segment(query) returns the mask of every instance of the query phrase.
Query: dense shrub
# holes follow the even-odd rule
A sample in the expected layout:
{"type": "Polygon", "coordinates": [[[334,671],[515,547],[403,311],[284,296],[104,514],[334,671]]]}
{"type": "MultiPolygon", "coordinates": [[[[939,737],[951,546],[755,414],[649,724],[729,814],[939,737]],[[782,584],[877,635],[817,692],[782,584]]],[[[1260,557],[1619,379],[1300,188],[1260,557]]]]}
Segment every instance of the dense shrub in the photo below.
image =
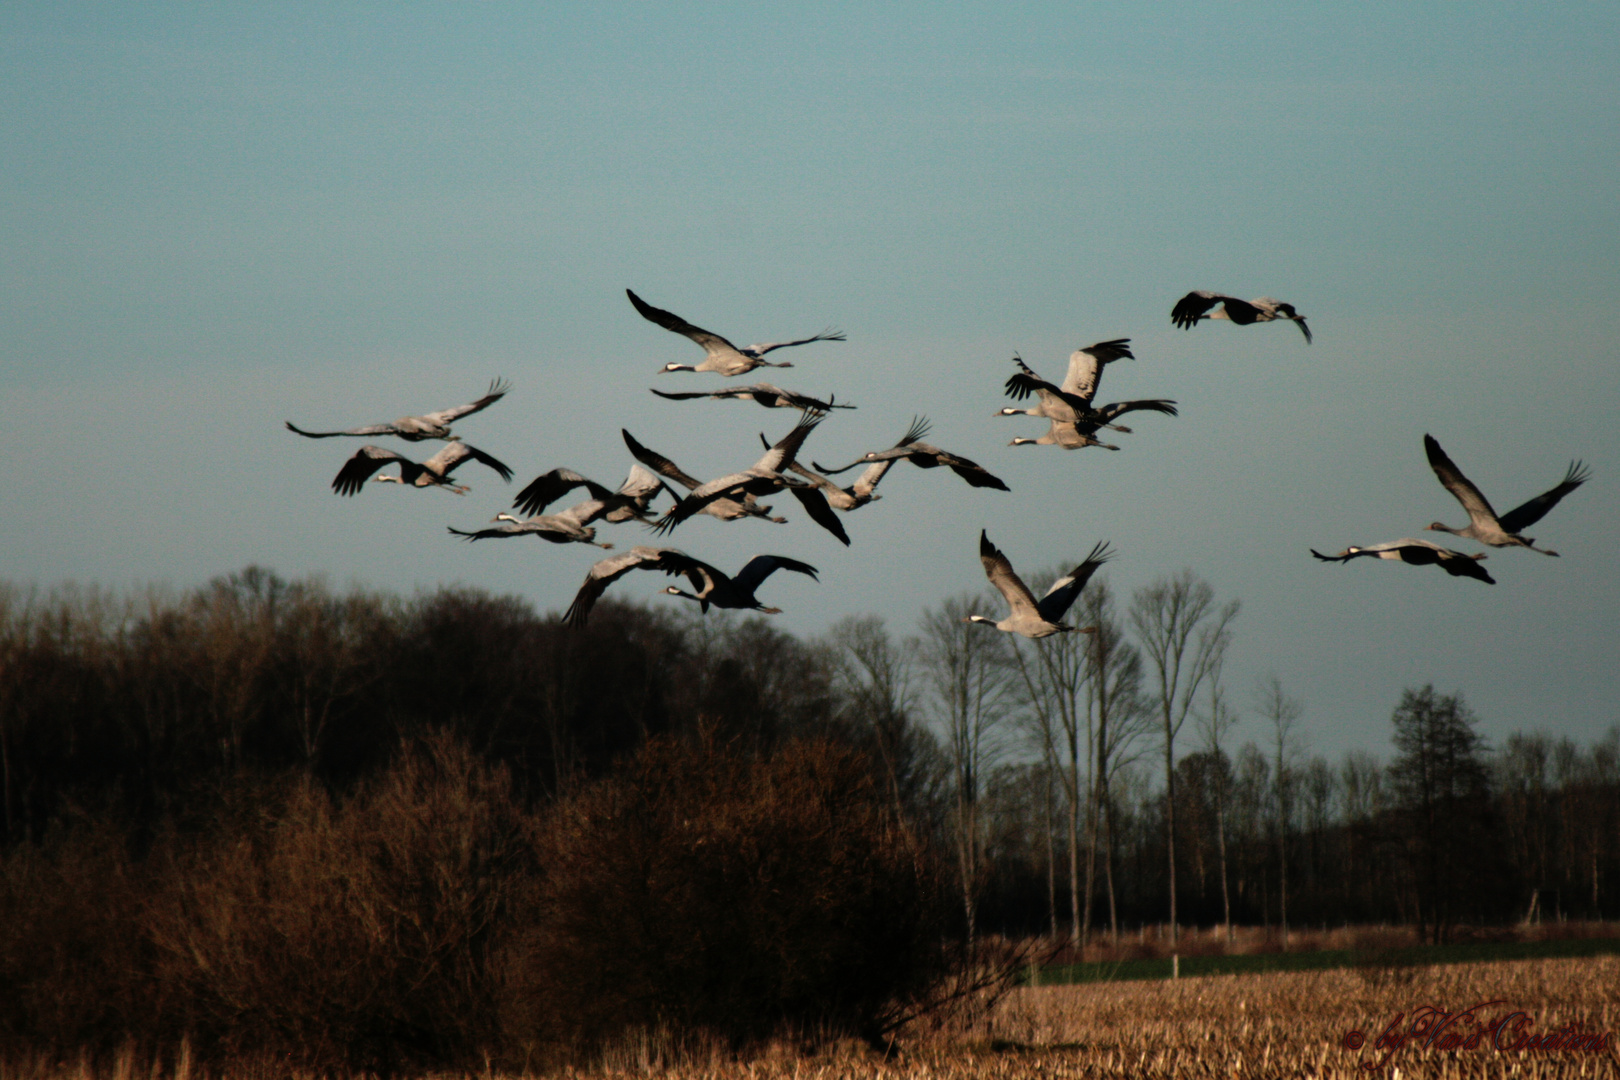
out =
{"type": "Polygon", "coordinates": [[[545,873],[518,962],[519,982],[528,988],[527,1031],[554,1046],[577,1050],[601,1045],[629,1029],[664,1029],[717,1036],[736,1046],[784,1032],[876,1036],[904,1002],[922,991],[943,972],[946,906],[937,862],[894,816],[867,763],[843,747],[824,741],[788,741],[767,758],[700,741],[657,740],[648,744],[628,768],[578,793],[551,814],[540,843],[545,873]]]}
{"type": "Polygon", "coordinates": [[[465,750],[441,738],[413,748],[385,775],[340,804],[306,782],[293,782],[243,828],[226,830],[167,857],[166,888],[156,899],[145,929],[159,951],[154,980],[181,993],[187,1027],[207,1051],[232,1056],[289,1055],[303,1065],[389,1071],[404,1066],[468,1061],[497,1041],[492,961],[508,919],[507,899],[529,869],[528,820],[511,804],[504,776],[480,765],[465,750]]]}
{"type": "Polygon", "coordinates": [[[151,954],[139,929],[142,915],[142,883],[124,853],[123,838],[95,828],[60,830],[40,846],[15,849],[0,862],[0,1047],[7,1057],[63,1050],[108,1053],[131,1032],[150,1032],[163,1013],[161,993],[146,976],[151,954]]]}
{"type": "Polygon", "coordinates": [[[166,1060],[185,1042],[209,1069],[261,1061],[322,1071],[390,1072],[565,1063],[639,1028],[742,1045],[778,1034],[875,1034],[944,973],[947,895],[929,849],[912,838],[862,756],[828,741],[786,740],[768,754],[743,753],[739,745],[656,739],[609,775],[534,809],[515,797],[505,774],[443,735],[401,745],[391,766],[345,795],[333,795],[302,773],[243,780],[204,817],[179,818],[142,841],[83,824],[44,844],[15,846],[0,859],[0,1054],[12,1060],[126,1053],[166,1060]]]}

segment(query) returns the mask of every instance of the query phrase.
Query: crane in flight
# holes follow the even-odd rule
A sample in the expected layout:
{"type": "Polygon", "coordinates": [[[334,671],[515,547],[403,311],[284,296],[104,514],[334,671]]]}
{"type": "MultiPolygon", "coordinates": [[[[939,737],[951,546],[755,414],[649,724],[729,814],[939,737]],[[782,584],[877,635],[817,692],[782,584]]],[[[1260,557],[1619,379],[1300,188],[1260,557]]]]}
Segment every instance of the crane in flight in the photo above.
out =
{"type": "Polygon", "coordinates": [[[359,436],[392,435],[410,441],[439,440],[452,440],[459,438],[451,433],[450,424],[463,417],[481,411],[502,398],[511,387],[505,380],[496,378],[484,396],[468,404],[411,417],[404,417],[394,421],[367,425],[336,431],[314,432],[299,428],[288,421],[284,423],[287,429],[308,438],[325,438],[339,436],[359,436]]]}
{"type": "Polygon", "coordinates": [[[677,315],[648,304],[627,288],[626,293],[635,309],[646,319],[665,329],[688,338],[705,350],[706,359],[696,366],[669,363],[660,368],[662,372],[684,371],[715,372],[730,377],[744,374],[760,366],[791,367],[792,363],[766,361],[765,355],[777,349],[802,345],[820,341],[844,341],[846,335],[829,327],[819,334],[797,340],[754,344],[740,347],[721,336],[693,325],[677,315]]]}
{"type": "Polygon", "coordinates": [[[1184,329],[1190,329],[1202,320],[1224,319],[1239,325],[1248,325],[1283,320],[1293,321],[1298,325],[1308,344],[1312,341],[1312,334],[1303,316],[1299,315],[1292,305],[1265,296],[1249,301],[1208,291],[1192,291],[1175,304],[1171,312],[1172,323],[1184,329]]]}
{"type": "Polygon", "coordinates": [[[733,577],[676,549],[636,546],[626,553],[601,560],[592,566],[581,588],[564,616],[565,624],[576,629],[584,627],[594,603],[612,583],[632,570],[660,570],[669,575],[685,575],[696,592],[690,594],[672,585],[661,592],[697,601],[705,614],[711,605],[719,608],[753,610],[768,614],[779,614],[781,609],[763,606],[755,597],[755,592],[762,582],[778,569],[792,570],[819,581],[816,567],[779,555],[760,555],[753,558],[733,577]]]}

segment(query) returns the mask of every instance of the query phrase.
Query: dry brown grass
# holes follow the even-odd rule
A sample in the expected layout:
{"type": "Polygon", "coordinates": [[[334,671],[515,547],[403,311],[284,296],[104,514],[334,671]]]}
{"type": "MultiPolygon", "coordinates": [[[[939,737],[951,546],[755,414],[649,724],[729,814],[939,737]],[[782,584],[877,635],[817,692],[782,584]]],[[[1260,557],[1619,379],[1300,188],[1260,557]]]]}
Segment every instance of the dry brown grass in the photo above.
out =
{"type": "Polygon", "coordinates": [[[1379,1058],[1372,1045],[1398,1013],[1405,1013],[1404,1031],[1416,1009],[1428,1004],[1454,1011],[1499,998],[1530,1014],[1536,1032],[1550,1031],[1577,1020],[1582,1031],[1620,1033],[1620,958],[1528,961],[1412,969],[1367,969],[1041,988],[1018,991],[980,1027],[984,1046],[1017,1046],[1004,1062],[979,1070],[983,1076],[1295,1076],[1550,1077],[1620,1075],[1620,1055],[1601,1055],[1402,1048],[1375,1074],[1358,1067],[1379,1058]],[[1352,1028],[1366,1033],[1368,1045],[1358,1053],[1344,1049],[1343,1038],[1352,1028]]]}
{"type": "MultiPolygon", "coordinates": [[[[1464,1078],[1508,1076],[1529,1078],[1620,1077],[1620,1055],[1401,1049],[1380,1070],[1366,1071],[1359,1066],[1376,1058],[1370,1044],[1396,1014],[1427,1004],[1457,1009],[1500,997],[1528,1013],[1538,1034],[1576,1021],[1585,1032],[1620,1032],[1620,958],[1604,957],[1388,970],[1352,970],[1038,988],[1017,991],[969,1030],[914,1033],[906,1054],[886,1057],[849,1042],[809,1053],[784,1045],[744,1061],[732,1058],[716,1045],[684,1045],[660,1033],[642,1033],[609,1050],[594,1068],[571,1068],[561,1074],[576,1080],[652,1076],[672,1080],[910,1080],[1061,1080],[1072,1077],[1177,1077],[1464,1078]],[[1355,1054],[1341,1042],[1352,1027],[1369,1033],[1368,1048],[1355,1054]]],[[[99,1076],[77,1063],[0,1070],[0,1080],[92,1080],[171,1076],[127,1061],[99,1076]]],[[[232,1080],[314,1076],[269,1064],[230,1075],[232,1080]]],[[[201,1070],[180,1070],[202,1080],[201,1070]]]]}

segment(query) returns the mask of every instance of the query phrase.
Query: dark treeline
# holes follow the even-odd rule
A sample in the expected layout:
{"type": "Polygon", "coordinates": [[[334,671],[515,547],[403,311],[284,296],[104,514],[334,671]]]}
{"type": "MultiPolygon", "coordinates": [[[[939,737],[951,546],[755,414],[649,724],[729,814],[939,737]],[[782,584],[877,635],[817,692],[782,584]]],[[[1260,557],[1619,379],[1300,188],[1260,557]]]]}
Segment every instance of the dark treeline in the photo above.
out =
{"type": "Polygon", "coordinates": [[[516,599],[450,589],[405,601],[357,591],[339,597],[314,583],[291,583],[252,567],[184,597],[127,599],[92,593],[68,593],[30,602],[13,592],[0,597],[0,742],[4,838],[10,842],[35,838],[66,812],[106,812],[139,829],[168,818],[212,784],[246,773],[299,771],[338,792],[388,763],[401,739],[448,732],[487,762],[506,766],[526,798],[555,794],[573,778],[593,775],[648,736],[690,729],[702,718],[711,733],[763,747],[784,735],[823,732],[835,719],[826,673],[803,645],[757,620],[706,633],[671,616],[606,602],[583,634],[569,633],[516,599]]]}
{"type": "Polygon", "coordinates": [[[849,618],[815,642],[778,632],[766,620],[603,602],[580,633],[514,599],[454,588],[401,599],[291,581],[254,567],[182,596],[0,590],[0,1034],[7,1054],[110,1050],[133,1036],[155,1055],[182,1044],[218,1059],[292,1053],[311,1066],[375,1069],[569,1060],[637,1030],[700,1032],[740,1043],[792,1032],[876,1037],[935,996],[978,938],[1044,935],[1078,944],[1152,924],[1296,927],[1399,922],[1441,941],[1461,926],[1620,914],[1620,729],[1592,747],[1531,733],[1488,747],[1461,697],[1407,689],[1390,715],[1388,763],[1360,750],[1335,763],[1302,752],[1302,707],[1275,676],[1236,704],[1223,673],[1239,610],[1190,572],[1159,580],[1122,602],[1100,578],[1080,598],[1074,621],[1098,632],[1020,641],[963,621],[987,600],[960,595],[925,613],[914,637],[895,637],[877,618],[849,618]],[[1260,734],[1233,746],[1240,720],[1260,734]]]}
{"type": "Polygon", "coordinates": [[[870,717],[838,690],[826,653],[753,620],[719,619],[603,603],[580,634],[512,599],[450,589],[404,601],[359,591],[340,595],[252,568],[185,595],[130,598],[67,590],[45,597],[0,593],[0,1054],[15,1059],[137,1050],[157,1061],[183,1051],[218,1064],[292,1060],[310,1068],[380,1071],[557,1064],[639,1037],[717,1039],[736,1046],[775,1036],[873,1039],[954,987],[967,966],[933,789],[908,717],[870,717]]]}
{"type": "MultiPolygon", "coordinates": [[[[1428,941],[1445,941],[1459,925],[1486,926],[1561,920],[1612,920],[1620,916],[1620,892],[1610,886],[1620,871],[1620,732],[1588,748],[1542,734],[1515,734],[1493,752],[1472,732],[1470,715],[1460,698],[1407,690],[1395,715],[1398,755],[1387,767],[1362,750],[1349,752],[1336,765],[1319,756],[1285,761],[1281,773],[1268,749],[1248,741],[1234,753],[1195,751],[1177,761],[1178,888],[1181,920],[1195,926],[1246,925],[1298,930],[1381,923],[1415,926],[1428,941]]],[[[1039,765],[1002,765],[988,784],[986,813],[994,816],[987,922],[1007,930],[1069,932],[1063,839],[1049,815],[1062,779],[1039,765]]],[[[1111,795],[1116,919],[1105,906],[1092,920],[1093,933],[1164,923],[1168,914],[1164,788],[1144,771],[1126,770],[1111,795]]]]}

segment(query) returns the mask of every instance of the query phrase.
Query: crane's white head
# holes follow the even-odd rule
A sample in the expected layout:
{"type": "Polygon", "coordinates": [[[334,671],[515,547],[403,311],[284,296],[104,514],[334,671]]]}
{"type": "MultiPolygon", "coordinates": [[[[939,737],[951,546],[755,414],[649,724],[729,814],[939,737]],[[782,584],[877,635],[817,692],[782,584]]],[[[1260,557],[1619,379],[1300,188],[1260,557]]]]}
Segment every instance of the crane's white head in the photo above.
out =
{"type": "Polygon", "coordinates": [[[694,371],[697,369],[692,365],[687,365],[671,362],[659,369],[659,373],[665,373],[679,371],[694,371]]]}
{"type": "Polygon", "coordinates": [[[999,410],[992,416],[1003,416],[1028,415],[1028,411],[1009,406],[999,410]]]}
{"type": "Polygon", "coordinates": [[[978,623],[992,626],[996,625],[996,621],[978,614],[973,614],[964,618],[963,622],[974,623],[978,623]]]}

